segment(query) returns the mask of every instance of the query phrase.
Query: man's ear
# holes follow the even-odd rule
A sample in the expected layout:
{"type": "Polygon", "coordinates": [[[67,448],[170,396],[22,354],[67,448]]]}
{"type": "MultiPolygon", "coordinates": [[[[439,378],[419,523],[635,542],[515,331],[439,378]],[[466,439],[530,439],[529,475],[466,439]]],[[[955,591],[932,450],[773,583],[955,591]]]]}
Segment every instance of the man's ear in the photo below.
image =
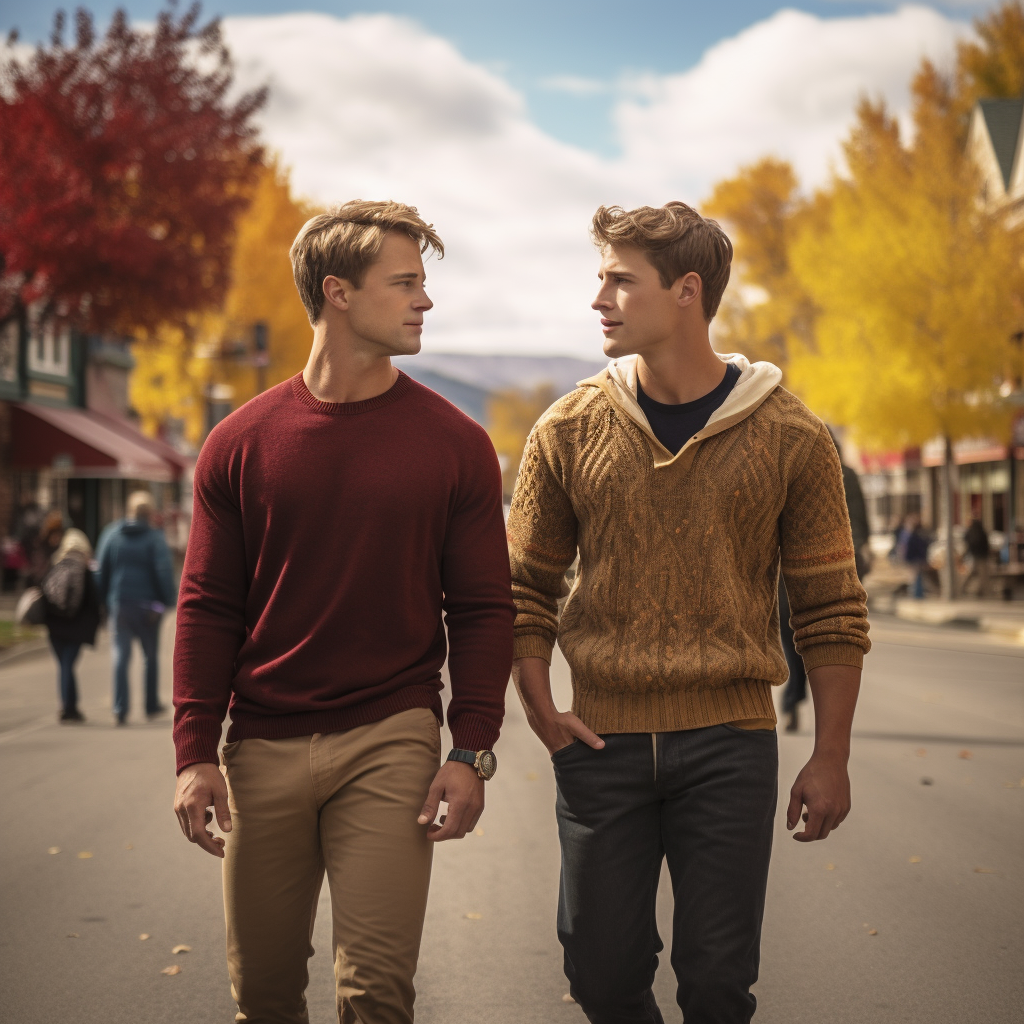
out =
{"type": "Polygon", "coordinates": [[[676,293],[677,306],[686,307],[700,301],[703,289],[702,280],[696,272],[690,272],[674,281],[673,288],[676,293]]]}
{"type": "Polygon", "coordinates": [[[348,280],[332,276],[324,277],[322,288],[326,303],[341,311],[347,311],[349,307],[349,294],[353,287],[352,283],[348,280]]]}

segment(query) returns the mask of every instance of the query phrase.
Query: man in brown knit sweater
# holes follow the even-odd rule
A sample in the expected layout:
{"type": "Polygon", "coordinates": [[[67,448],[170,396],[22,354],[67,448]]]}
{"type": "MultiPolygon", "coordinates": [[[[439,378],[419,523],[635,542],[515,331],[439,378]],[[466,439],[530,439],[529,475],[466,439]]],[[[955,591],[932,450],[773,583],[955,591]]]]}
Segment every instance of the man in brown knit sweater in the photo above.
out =
{"type": "Polygon", "coordinates": [[[562,860],[558,929],[572,994],[594,1024],[662,1021],[651,989],[661,945],[654,916],[661,861],[667,857],[675,896],[672,960],[686,1024],[737,1024],[751,1020],[777,791],[777,747],[771,687],[786,681],[776,598],[780,568],[790,596],[796,646],[806,665],[816,712],[815,750],[791,789],[786,825],[802,843],[826,838],[851,809],[847,759],[863,656],[868,650],[865,594],[858,580],[839,459],[825,425],[781,386],[777,367],[713,352],[708,331],[728,280],[733,247],[719,226],[680,202],[657,209],[599,208],[592,227],[601,255],[597,300],[611,365],[550,408],[537,424],[527,445],[508,523],[516,617],[514,678],[531,725],[553,756],[562,860]],[[573,710],[559,713],[550,694],[549,663],[556,638],[572,670],[573,710]],[[565,571],[579,553],[579,571],[560,617],[557,610],[565,571]]]}

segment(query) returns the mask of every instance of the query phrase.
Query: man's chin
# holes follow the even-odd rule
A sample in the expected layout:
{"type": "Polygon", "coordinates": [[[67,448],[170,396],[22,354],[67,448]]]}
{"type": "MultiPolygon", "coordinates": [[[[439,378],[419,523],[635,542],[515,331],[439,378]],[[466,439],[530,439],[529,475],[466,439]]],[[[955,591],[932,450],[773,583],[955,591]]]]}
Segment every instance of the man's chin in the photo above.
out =
{"type": "Polygon", "coordinates": [[[624,339],[617,339],[610,336],[606,336],[603,343],[603,353],[610,358],[620,358],[629,355],[635,354],[636,349],[629,345],[628,341],[624,339]]]}

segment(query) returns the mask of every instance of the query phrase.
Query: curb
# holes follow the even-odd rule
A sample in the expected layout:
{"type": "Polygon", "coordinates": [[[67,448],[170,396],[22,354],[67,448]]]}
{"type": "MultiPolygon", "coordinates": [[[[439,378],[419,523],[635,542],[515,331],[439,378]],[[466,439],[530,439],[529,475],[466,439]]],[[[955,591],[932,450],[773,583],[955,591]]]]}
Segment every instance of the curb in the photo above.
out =
{"type": "Polygon", "coordinates": [[[951,608],[940,605],[908,599],[895,600],[885,611],[904,621],[914,622],[919,624],[967,629],[1001,636],[1018,643],[1024,643],[1024,616],[1016,621],[997,616],[989,616],[982,614],[972,614],[961,609],[951,608]]]}
{"type": "Polygon", "coordinates": [[[29,660],[47,652],[49,648],[49,641],[44,637],[40,637],[14,646],[0,653],[0,669],[20,662],[24,660],[29,660]]]}

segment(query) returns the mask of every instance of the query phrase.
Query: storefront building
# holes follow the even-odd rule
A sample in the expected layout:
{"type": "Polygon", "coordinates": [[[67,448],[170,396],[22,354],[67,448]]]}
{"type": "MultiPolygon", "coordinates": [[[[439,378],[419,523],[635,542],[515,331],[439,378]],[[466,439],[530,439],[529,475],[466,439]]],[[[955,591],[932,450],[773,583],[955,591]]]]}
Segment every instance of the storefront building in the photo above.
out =
{"type": "Polygon", "coordinates": [[[29,319],[27,323],[12,320],[0,327],[0,534],[6,538],[16,537],[26,515],[61,510],[66,524],[78,527],[95,543],[104,526],[123,515],[125,498],[133,490],[142,486],[153,493],[157,509],[173,513],[180,496],[180,487],[189,470],[189,460],[167,444],[143,435],[129,417],[128,376],[134,364],[126,339],[85,335],[58,321],[35,322],[29,319]]]}

